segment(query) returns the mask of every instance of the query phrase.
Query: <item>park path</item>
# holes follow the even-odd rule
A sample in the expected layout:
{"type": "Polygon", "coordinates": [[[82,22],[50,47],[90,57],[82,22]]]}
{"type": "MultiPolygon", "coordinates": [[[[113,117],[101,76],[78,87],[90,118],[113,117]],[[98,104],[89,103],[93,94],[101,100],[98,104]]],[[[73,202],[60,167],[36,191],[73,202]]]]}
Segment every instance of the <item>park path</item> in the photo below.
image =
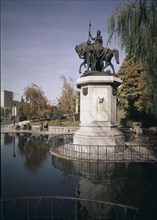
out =
{"type": "Polygon", "coordinates": [[[30,121],[29,120],[25,120],[25,121],[18,122],[18,124],[19,126],[24,125],[30,123],[30,121]]]}

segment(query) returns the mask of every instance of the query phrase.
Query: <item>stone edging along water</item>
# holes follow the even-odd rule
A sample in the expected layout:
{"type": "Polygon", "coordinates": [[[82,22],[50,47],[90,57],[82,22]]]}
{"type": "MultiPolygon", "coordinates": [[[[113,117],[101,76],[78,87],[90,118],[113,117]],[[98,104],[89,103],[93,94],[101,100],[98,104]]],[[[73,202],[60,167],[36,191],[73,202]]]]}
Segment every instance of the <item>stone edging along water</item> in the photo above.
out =
{"type": "Polygon", "coordinates": [[[75,127],[71,126],[67,127],[57,126],[49,126],[48,131],[40,131],[40,126],[38,125],[33,125],[31,130],[23,130],[25,129],[16,130],[15,126],[13,125],[3,125],[5,126],[1,126],[1,133],[12,133],[10,132],[16,133],[14,132],[18,133],[22,133],[20,132],[27,133],[31,133],[48,134],[73,134],[77,129],[78,131],[79,127],[75,127]]]}

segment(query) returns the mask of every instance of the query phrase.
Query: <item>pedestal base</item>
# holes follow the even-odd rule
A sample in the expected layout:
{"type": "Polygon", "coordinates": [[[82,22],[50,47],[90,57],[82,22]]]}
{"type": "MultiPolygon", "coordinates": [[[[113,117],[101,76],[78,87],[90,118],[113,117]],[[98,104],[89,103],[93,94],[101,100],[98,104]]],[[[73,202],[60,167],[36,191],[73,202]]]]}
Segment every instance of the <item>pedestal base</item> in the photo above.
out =
{"type": "Polygon", "coordinates": [[[81,125],[79,130],[75,132],[73,139],[73,144],[82,145],[104,145],[102,146],[109,145],[125,145],[125,142],[123,134],[115,127],[117,126],[104,126],[103,123],[98,122],[93,125],[81,125]]]}
{"type": "Polygon", "coordinates": [[[86,145],[84,146],[92,145],[96,146],[121,145],[125,145],[124,137],[122,133],[117,129],[116,124],[117,118],[116,120],[117,110],[117,87],[121,85],[122,80],[115,75],[108,74],[103,72],[90,72],[85,75],[77,80],[77,87],[81,89],[80,94],[80,122],[81,120],[80,128],[74,135],[73,140],[73,144],[80,145],[86,145]]]}

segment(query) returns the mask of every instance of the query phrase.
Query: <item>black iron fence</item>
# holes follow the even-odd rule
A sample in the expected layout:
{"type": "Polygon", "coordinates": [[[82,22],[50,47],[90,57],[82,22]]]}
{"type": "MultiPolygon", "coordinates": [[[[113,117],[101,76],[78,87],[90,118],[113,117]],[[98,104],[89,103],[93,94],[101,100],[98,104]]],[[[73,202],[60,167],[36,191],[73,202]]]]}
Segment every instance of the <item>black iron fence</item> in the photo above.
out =
{"type": "Polygon", "coordinates": [[[149,144],[145,145],[119,145],[121,146],[114,145],[116,146],[110,145],[106,146],[86,145],[81,145],[69,143],[66,143],[59,146],[55,145],[51,147],[50,152],[52,154],[57,155],[61,157],[72,159],[75,159],[83,161],[86,160],[93,162],[97,161],[114,162],[157,162],[157,146],[149,144]]]}
{"type": "Polygon", "coordinates": [[[91,199],[87,199],[71,197],[59,197],[55,196],[51,197],[46,195],[45,197],[31,197],[8,199],[1,200],[1,219],[4,220],[14,219],[18,220],[23,219],[31,220],[38,219],[50,219],[55,220],[59,219],[70,220],[78,220],[99,219],[126,219],[124,220],[131,219],[136,219],[137,215],[139,212],[139,208],[109,202],[92,200],[91,199]]]}

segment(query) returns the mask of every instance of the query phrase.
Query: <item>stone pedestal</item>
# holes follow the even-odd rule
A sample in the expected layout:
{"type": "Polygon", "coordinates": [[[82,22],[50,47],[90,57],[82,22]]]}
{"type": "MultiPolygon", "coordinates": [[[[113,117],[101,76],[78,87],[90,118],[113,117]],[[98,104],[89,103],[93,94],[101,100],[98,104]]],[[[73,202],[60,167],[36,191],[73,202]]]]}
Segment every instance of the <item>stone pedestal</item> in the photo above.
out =
{"type": "Polygon", "coordinates": [[[124,145],[124,138],[121,132],[117,128],[116,124],[117,108],[117,87],[121,85],[121,79],[113,75],[109,75],[104,73],[97,72],[100,74],[92,74],[82,77],[77,80],[77,87],[81,89],[80,94],[80,129],[74,134],[73,143],[80,145],[124,145]]]}

